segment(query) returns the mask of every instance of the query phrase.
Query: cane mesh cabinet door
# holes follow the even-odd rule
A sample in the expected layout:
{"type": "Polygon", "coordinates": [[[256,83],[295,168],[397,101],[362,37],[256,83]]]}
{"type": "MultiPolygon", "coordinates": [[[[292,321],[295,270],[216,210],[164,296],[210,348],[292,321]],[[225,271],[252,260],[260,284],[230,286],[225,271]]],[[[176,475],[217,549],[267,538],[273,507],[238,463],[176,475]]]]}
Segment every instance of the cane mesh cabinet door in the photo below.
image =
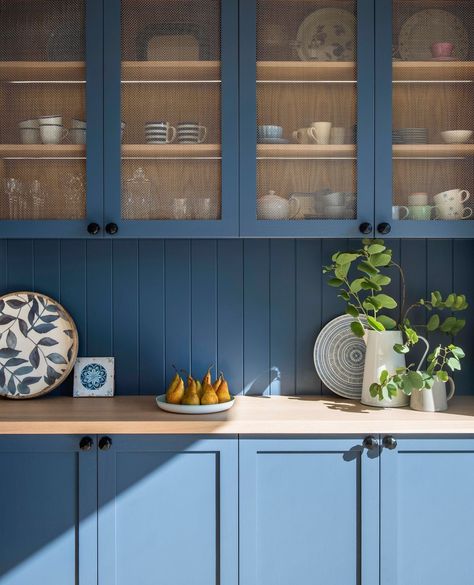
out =
{"type": "Polygon", "coordinates": [[[29,585],[36,583],[55,585],[97,585],[97,455],[92,437],[62,436],[2,436],[0,441],[0,528],[2,543],[0,550],[0,585],[29,585]]]}
{"type": "Polygon", "coordinates": [[[378,560],[378,484],[379,462],[377,449],[368,451],[362,448],[362,438],[300,439],[261,439],[241,438],[239,448],[240,516],[240,580],[246,585],[313,585],[317,584],[334,585],[379,585],[378,560]]]}
{"type": "Polygon", "coordinates": [[[471,585],[474,572],[474,558],[472,554],[472,528],[474,521],[474,510],[471,503],[474,486],[474,440],[470,438],[442,438],[438,439],[396,438],[390,449],[384,449],[381,458],[381,571],[380,582],[386,585],[442,585],[449,583],[460,585],[471,585]]]}
{"type": "Polygon", "coordinates": [[[162,236],[189,236],[236,235],[238,227],[237,176],[237,90],[238,86],[237,45],[237,0],[106,0],[106,18],[109,25],[106,32],[105,93],[107,106],[105,131],[106,153],[106,222],[115,224],[110,232],[117,235],[162,236]]]}
{"type": "Polygon", "coordinates": [[[378,35],[376,57],[378,117],[376,124],[378,139],[376,172],[377,188],[376,206],[377,226],[381,225],[380,234],[388,233],[386,225],[391,223],[391,235],[450,237],[474,235],[474,22],[473,2],[464,0],[382,0],[376,3],[377,19],[376,34],[378,35]]]}
{"type": "MultiPolygon", "coordinates": [[[[102,98],[100,73],[102,68],[101,38],[102,6],[99,0],[28,0],[20,1],[0,0],[0,235],[12,237],[39,236],[56,237],[89,235],[87,228],[90,222],[101,224],[102,172],[102,98]]],[[[98,229],[89,229],[95,236],[98,229]]]]}
{"type": "Polygon", "coordinates": [[[241,76],[241,230],[244,235],[297,236],[355,236],[372,233],[373,201],[373,9],[372,2],[360,0],[242,0],[241,5],[241,76]]]}
{"type": "Polygon", "coordinates": [[[187,437],[131,436],[99,437],[99,582],[103,585],[155,585],[162,582],[171,585],[238,585],[237,553],[238,515],[237,438],[204,439],[194,436],[187,437]]]}

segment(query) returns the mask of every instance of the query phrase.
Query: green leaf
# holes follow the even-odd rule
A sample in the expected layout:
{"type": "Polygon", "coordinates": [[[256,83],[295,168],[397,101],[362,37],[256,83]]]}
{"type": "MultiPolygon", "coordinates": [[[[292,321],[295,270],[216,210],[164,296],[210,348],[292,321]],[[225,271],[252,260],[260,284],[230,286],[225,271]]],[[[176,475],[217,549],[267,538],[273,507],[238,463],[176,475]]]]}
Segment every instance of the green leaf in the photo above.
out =
{"type": "Polygon", "coordinates": [[[382,274],[378,274],[374,276],[370,279],[380,286],[386,286],[390,284],[392,279],[388,276],[382,274]]]}
{"type": "Polygon", "coordinates": [[[349,264],[341,264],[343,265],[339,265],[335,268],[334,273],[337,278],[344,279],[346,278],[349,271],[351,265],[349,264]]]}
{"type": "Polygon", "coordinates": [[[364,278],[362,284],[362,289],[368,291],[374,291],[374,290],[378,292],[381,288],[378,284],[374,282],[372,278],[364,278]]]}
{"type": "Polygon", "coordinates": [[[397,395],[398,393],[398,389],[396,385],[394,384],[391,384],[387,385],[387,392],[390,399],[391,399],[397,395]]]}
{"type": "Polygon", "coordinates": [[[450,345],[449,348],[453,355],[459,359],[461,359],[465,357],[465,353],[462,349],[462,348],[456,346],[450,345]]]}
{"type": "Polygon", "coordinates": [[[386,370],[382,370],[381,374],[380,375],[380,384],[384,385],[389,376],[389,372],[386,370]]]}
{"type": "Polygon", "coordinates": [[[451,329],[451,333],[452,335],[456,335],[464,328],[466,321],[461,319],[457,320],[456,319],[456,323],[451,329]]]}
{"type": "Polygon", "coordinates": [[[395,344],[393,347],[394,351],[397,353],[401,354],[405,354],[409,352],[409,348],[405,345],[399,344],[395,344]]]}
{"type": "Polygon", "coordinates": [[[332,287],[339,287],[344,284],[344,281],[338,278],[332,278],[328,280],[328,285],[332,287]]]}
{"type": "Polygon", "coordinates": [[[352,293],[356,294],[362,290],[362,284],[364,281],[363,277],[358,279],[355,279],[350,285],[350,289],[352,293]]]}
{"type": "Polygon", "coordinates": [[[431,332],[436,330],[439,327],[440,321],[439,315],[435,314],[433,314],[430,318],[427,324],[427,330],[431,332]]]}
{"type": "Polygon", "coordinates": [[[359,316],[359,312],[355,306],[350,303],[348,303],[346,307],[346,313],[351,316],[357,319],[359,316]]]}
{"type": "Polygon", "coordinates": [[[373,276],[379,273],[379,270],[373,266],[373,265],[366,261],[363,261],[358,264],[357,269],[362,272],[370,276],[373,276]]]}
{"type": "Polygon", "coordinates": [[[451,357],[446,361],[447,365],[450,369],[454,371],[457,370],[461,370],[461,365],[459,360],[455,357],[451,357]]]}
{"type": "Polygon", "coordinates": [[[381,324],[378,320],[371,316],[367,316],[367,320],[370,326],[376,331],[380,332],[385,331],[385,328],[382,323],[381,324]]]}
{"type": "Polygon", "coordinates": [[[438,380],[439,380],[442,382],[447,382],[449,378],[448,373],[444,371],[440,370],[441,371],[438,371],[436,375],[437,375],[438,380]]]}
{"type": "Polygon", "coordinates": [[[386,250],[386,247],[383,245],[374,243],[369,246],[368,245],[367,252],[370,254],[378,254],[386,250]]]}
{"type": "Polygon", "coordinates": [[[395,320],[388,316],[384,315],[377,315],[377,320],[384,326],[386,330],[391,330],[395,328],[397,324],[395,320]]]}
{"type": "Polygon", "coordinates": [[[388,295],[384,294],[379,294],[374,297],[375,299],[379,304],[381,308],[391,309],[395,309],[397,306],[397,302],[393,298],[388,295]]]}
{"type": "Polygon", "coordinates": [[[355,260],[360,257],[360,254],[354,253],[341,253],[337,255],[337,256],[334,260],[338,265],[349,264],[355,260]]]}
{"type": "Polygon", "coordinates": [[[371,397],[375,398],[376,397],[378,396],[380,391],[382,390],[380,385],[376,383],[374,383],[370,385],[369,390],[371,397]]]}
{"type": "Polygon", "coordinates": [[[344,290],[341,290],[339,295],[337,296],[339,297],[345,301],[349,301],[350,300],[350,296],[348,292],[344,290]]]}
{"type": "Polygon", "coordinates": [[[405,390],[414,389],[420,390],[419,389],[423,388],[424,383],[421,374],[417,372],[410,371],[405,374],[405,390]]]}
{"type": "Polygon", "coordinates": [[[372,266],[379,267],[385,267],[389,265],[392,259],[391,254],[387,253],[381,253],[370,257],[370,262],[372,266]]]}
{"type": "Polygon", "coordinates": [[[368,311],[374,310],[377,311],[381,308],[377,301],[372,297],[367,297],[363,303],[363,307],[368,311]]]}
{"type": "Polygon", "coordinates": [[[447,298],[446,297],[445,306],[448,308],[452,308],[455,303],[456,299],[456,295],[455,297],[454,293],[450,293],[452,294],[449,294],[447,298]]]}
{"type": "Polygon", "coordinates": [[[360,322],[358,321],[353,321],[350,326],[352,331],[356,336],[360,338],[364,337],[365,332],[364,328],[360,322]]]}
{"type": "Polygon", "coordinates": [[[457,319],[454,317],[447,317],[441,325],[440,330],[445,333],[450,333],[452,328],[456,325],[457,319]]]}

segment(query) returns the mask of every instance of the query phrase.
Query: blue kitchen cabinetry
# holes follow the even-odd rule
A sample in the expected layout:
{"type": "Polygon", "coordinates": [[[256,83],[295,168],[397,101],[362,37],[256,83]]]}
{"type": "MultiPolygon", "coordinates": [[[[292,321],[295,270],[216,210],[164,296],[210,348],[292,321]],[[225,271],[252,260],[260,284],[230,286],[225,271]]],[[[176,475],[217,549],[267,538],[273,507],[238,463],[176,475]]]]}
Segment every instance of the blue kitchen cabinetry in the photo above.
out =
{"type": "Polygon", "coordinates": [[[379,463],[377,446],[372,450],[363,448],[363,437],[349,438],[306,439],[275,439],[243,438],[240,442],[240,583],[247,585],[283,585],[324,583],[328,585],[355,584],[378,585],[378,485],[379,463]]]}
{"type": "Polygon", "coordinates": [[[93,439],[73,436],[2,436],[0,440],[0,529],[2,544],[0,548],[0,585],[29,585],[33,583],[47,583],[51,585],[97,585],[97,454],[93,439]]]}
{"type": "Polygon", "coordinates": [[[99,582],[103,585],[128,585],[132,583],[151,585],[161,582],[171,585],[238,585],[238,444],[236,438],[206,439],[194,437],[113,436],[99,438],[98,488],[99,498],[98,529],[99,533],[99,582]]]}
{"type": "Polygon", "coordinates": [[[474,486],[474,440],[470,438],[401,438],[392,443],[388,437],[389,448],[384,448],[380,461],[381,471],[380,553],[381,585],[441,585],[448,582],[460,585],[471,585],[474,572],[474,559],[472,553],[472,527],[474,523],[474,511],[471,503],[474,486]]]}

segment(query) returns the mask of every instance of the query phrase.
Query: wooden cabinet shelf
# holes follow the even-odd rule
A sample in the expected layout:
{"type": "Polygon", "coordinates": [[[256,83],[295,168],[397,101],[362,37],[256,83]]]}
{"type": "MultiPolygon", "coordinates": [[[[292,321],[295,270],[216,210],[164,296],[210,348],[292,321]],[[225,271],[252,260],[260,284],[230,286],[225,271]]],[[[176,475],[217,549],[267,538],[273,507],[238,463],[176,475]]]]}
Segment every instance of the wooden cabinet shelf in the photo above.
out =
{"type": "Polygon", "coordinates": [[[286,61],[261,61],[257,63],[257,81],[261,82],[280,81],[291,81],[296,82],[317,81],[356,81],[356,64],[353,62],[330,62],[286,61]]]}
{"type": "Polygon", "coordinates": [[[424,61],[393,61],[393,81],[474,81],[474,61],[454,61],[446,62],[424,61]]]}
{"type": "Polygon", "coordinates": [[[124,61],[122,64],[122,81],[128,82],[155,81],[220,81],[221,75],[220,69],[221,65],[220,61],[124,61]]]}
{"type": "Polygon", "coordinates": [[[406,157],[408,158],[415,157],[449,158],[454,157],[470,157],[474,156],[474,144],[418,144],[414,145],[409,144],[405,145],[393,145],[393,157],[406,157]]]}
{"type": "Polygon", "coordinates": [[[257,157],[260,158],[353,158],[356,154],[356,146],[351,144],[343,145],[311,145],[289,144],[284,145],[262,144],[257,144],[257,157]]]}
{"type": "Polygon", "coordinates": [[[221,146],[218,144],[126,144],[122,146],[122,157],[125,158],[221,158],[221,146]]]}
{"type": "Polygon", "coordinates": [[[0,82],[28,81],[32,82],[37,81],[45,82],[50,81],[85,81],[86,73],[86,67],[84,62],[77,61],[69,62],[64,61],[59,62],[27,61],[5,61],[0,63],[0,82]]]}
{"type": "Polygon", "coordinates": [[[85,158],[86,154],[86,147],[83,145],[67,144],[51,144],[45,145],[41,144],[35,145],[13,144],[0,144],[0,158],[59,158],[85,158]]]}

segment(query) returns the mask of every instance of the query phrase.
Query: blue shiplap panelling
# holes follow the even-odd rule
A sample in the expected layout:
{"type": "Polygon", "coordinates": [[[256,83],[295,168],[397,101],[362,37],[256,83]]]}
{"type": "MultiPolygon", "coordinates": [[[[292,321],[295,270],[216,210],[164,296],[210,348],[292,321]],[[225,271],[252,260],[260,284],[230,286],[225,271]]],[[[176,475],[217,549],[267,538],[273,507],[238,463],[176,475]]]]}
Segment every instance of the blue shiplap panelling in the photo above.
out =
{"type": "MultiPolygon", "coordinates": [[[[210,363],[224,371],[234,392],[246,389],[255,393],[308,394],[327,393],[314,371],[312,353],[315,338],[322,325],[344,310],[334,291],[327,286],[321,269],[335,250],[359,245],[347,240],[259,240],[96,240],[0,240],[0,292],[34,289],[58,298],[75,318],[80,338],[80,355],[116,356],[116,389],[118,394],[154,394],[162,391],[173,372],[172,364],[200,376],[210,363]]],[[[432,290],[464,292],[474,304],[474,274],[470,267],[474,253],[474,240],[395,240],[390,242],[396,261],[400,261],[405,269],[410,302],[432,290]]],[[[470,323],[457,339],[467,352],[463,373],[456,378],[458,393],[473,393],[471,379],[474,374],[474,339],[470,323]]],[[[394,271],[390,292],[397,295],[401,288],[400,280],[394,271]]],[[[69,379],[56,393],[71,394],[72,385],[69,379]]],[[[432,344],[441,341],[439,334],[429,337],[432,344]]],[[[467,319],[474,314],[469,309],[467,319]]]]}

